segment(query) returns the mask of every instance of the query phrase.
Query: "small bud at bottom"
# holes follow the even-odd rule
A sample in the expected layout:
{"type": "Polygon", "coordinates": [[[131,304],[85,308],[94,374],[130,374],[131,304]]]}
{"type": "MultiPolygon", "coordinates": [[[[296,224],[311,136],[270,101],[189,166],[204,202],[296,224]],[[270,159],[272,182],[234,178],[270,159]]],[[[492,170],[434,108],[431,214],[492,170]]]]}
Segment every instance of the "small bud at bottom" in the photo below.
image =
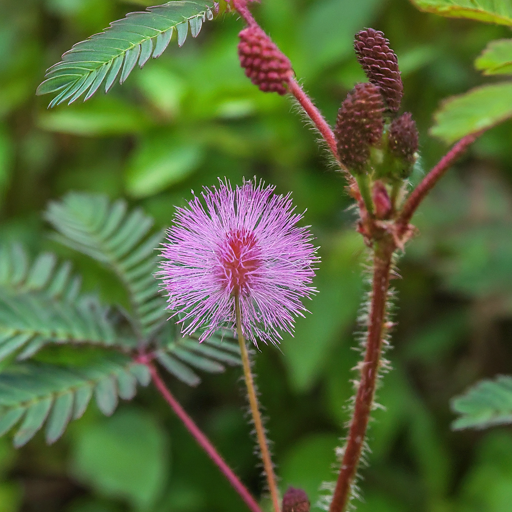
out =
{"type": "Polygon", "coordinates": [[[283,497],[282,512],[310,512],[310,503],[307,494],[301,489],[296,489],[290,486],[283,497]]]}

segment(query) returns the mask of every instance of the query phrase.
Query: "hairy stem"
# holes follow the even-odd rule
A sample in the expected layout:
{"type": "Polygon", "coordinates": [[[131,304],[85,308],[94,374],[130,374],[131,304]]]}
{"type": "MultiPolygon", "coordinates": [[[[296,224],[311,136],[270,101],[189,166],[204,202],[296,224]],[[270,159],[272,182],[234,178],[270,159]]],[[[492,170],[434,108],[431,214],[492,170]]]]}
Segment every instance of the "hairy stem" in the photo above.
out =
{"type": "Polygon", "coordinates": [[[247,0],[233,0],[233,6],[238,12],[248,25],[258,25],[247,6],[247,0]]]}
{"type": "Polygon", "coordinates": [[[383,339],[385,330],[386,309],[392,258],[395,246],[391,240],[385,239],[381,242],[376,243],[374,251],[372,291],[367,333],[365,357],[360,367],[361,374],[347,440],[340,470],[329,512],[344,512],[349,502],[353,485],[362,453],[367,429],[372,408],[380,363],[383,339]]]}
{"type": "Polygon", "coordinates": [[[336,140],[333,131],[321,113],[310,98],[304,91],[295,79],[291,78],[287,83],[289,91],[297,100],[305,112],[311,120],[327,144],[331,152],[342,169],[346,170],[340,161],[337,152],[336,140]]]}
{"type": "Polygon", "coordinates": [[[163,397],[198,443],[205,451],[210,458],[218,467],[228,480],[229,482],[252,512],[263,512],[258,504],[246,488],[241,482],[207,438],[174,397],[164,383],[157,371],[156,367],[151,363],[146,363],[151,373],[152,380],[155,385],[163,397]]]}
{"type": "Polygon", "coordinates": [[[245,381],[248,393],[249,402],[261,455],[262,460],[274,509],[275,512],[280,512],[279,497],[274,470],[260,412],[259,405],[246,344],[242,331],[241,316],[239,296],[235,294],[236,325],[243,365],[245,381]]]}
{"type": "Polygon", "coordinates": [[[420,204],[432,188],[436,185],[439,180],[454,163],[478,137],[482,132],[468,135],[457,142],[452,148],[439,162],[424,178],[408,198],[397,221],[398,231],[398,235],[403,235],[406,231],[413,215],[420,204]]]}

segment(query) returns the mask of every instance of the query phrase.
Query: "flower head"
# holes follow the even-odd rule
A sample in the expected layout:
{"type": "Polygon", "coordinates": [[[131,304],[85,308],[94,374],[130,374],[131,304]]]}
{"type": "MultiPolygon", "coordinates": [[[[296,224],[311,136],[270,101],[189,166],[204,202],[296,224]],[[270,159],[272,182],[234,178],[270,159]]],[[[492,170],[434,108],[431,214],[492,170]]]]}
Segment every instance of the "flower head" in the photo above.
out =
{"type": "Polygon", "coordinates": [[[158,274],[168,295],[169,308],[178,316],[184,334],[190,334],[199,329],[204,329],[199,339],[204,340],[221,327],[235,330],[235,296],[239,298],[243,334],[257,345],[258,340],[277,343],[281,337],[280,331],[292,332],[295,317],[306,311],[300,298],[309,298],[315,291],[311,284],[317,259],[315,255],[316,249],[311,243],[311,235],[307,228],[296,226],[302,215],[294,212],[290,196],[274,196],[274,187],[249,181],[233,190],[227,181],[220,181],[219,187],[205,188],[200,197],[194,197],[186,208],[178,208],[174,225],[167,232],[168,243],[163,245],[161,270],[158,274]]]}

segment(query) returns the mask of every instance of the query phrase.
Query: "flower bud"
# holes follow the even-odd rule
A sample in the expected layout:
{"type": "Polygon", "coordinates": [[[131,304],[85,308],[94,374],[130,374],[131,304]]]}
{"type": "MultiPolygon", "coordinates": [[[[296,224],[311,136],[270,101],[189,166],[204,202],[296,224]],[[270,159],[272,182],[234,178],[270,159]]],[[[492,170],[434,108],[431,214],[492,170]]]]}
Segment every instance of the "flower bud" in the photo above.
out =
{"type": "Polygon", "coordinates": [[[240,42],[238,46],[238,52],[241,65],[253,84],[258,86],[263,92],[276,92],[281,95],[286,94],[287,90],[285,84],[293,75],[293,71],[289,60],[277,47],[270,39],[266,33],[258,26],[249,26],[239,33],[240,42]]]}
{"type": "Polygon", "coordinates": [[[356,36],[354,46],[358,60],[370,82],[379,88],[389,111],[395,113],[399,110],[403,92],[403,86],[398,65],[398,58],[389,45],[389,40],[385,38],[384,33],[370,28],[359,32],[356,36]]]}
{"type": "Polygon", "coordinates": [[[282,508],[282,512],[310,512],[310,503],[307,494],[302,490],[289,487],[285,494],[283,498],[282,508]]]}
{"type": "Polygon", "coordinates": [[[364,172],[370,157],[370,149],[381,141],[384,125],[383,115],[384,107],[382,98],[378,88],[370,83],[362,83],[356,85],[352,92],[348,94],[339,110],[335,130],[337,145],[338,155],[342,163],[354,174],[360,174],[364,172]]]}
{"type": "Polygon", "coordinates": [[[388,134],[388,146],[389,150],[394,157],[399,160],[402,170],[402,178],[408,176],[416,160],[416,153],[418,149],[418,133],[415,122],[410,113],[405,113],[393,121],[390,126],[388,134]]]}

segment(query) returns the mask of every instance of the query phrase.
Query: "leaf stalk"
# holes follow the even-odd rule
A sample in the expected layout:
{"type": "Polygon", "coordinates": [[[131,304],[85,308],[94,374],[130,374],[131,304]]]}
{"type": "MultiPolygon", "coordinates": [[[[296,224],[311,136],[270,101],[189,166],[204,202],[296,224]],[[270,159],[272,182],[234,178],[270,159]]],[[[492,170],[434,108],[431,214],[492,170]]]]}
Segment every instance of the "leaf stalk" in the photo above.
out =
{"type": "Polygon", "coordinates": [[[146,364],[150,371],[153,383],[160,393],[195,439],[200,446],[217,466],[252,512],[262,512],[257,502],[217,451],[209,440],[190,417],[179,403],[174,397],[161,378],[154,364],[147,362],[146,364]]]}
{"type": "Polygon", "coordinates": [[[420,204],[429,192],[452,165],[483,132],[470,134],[459,140],[452,148],[424,178],[408,198],[396,222],[398,228],[397,233],[399,237],[404,235],[408,229],[409,223],[420,204]]]}

